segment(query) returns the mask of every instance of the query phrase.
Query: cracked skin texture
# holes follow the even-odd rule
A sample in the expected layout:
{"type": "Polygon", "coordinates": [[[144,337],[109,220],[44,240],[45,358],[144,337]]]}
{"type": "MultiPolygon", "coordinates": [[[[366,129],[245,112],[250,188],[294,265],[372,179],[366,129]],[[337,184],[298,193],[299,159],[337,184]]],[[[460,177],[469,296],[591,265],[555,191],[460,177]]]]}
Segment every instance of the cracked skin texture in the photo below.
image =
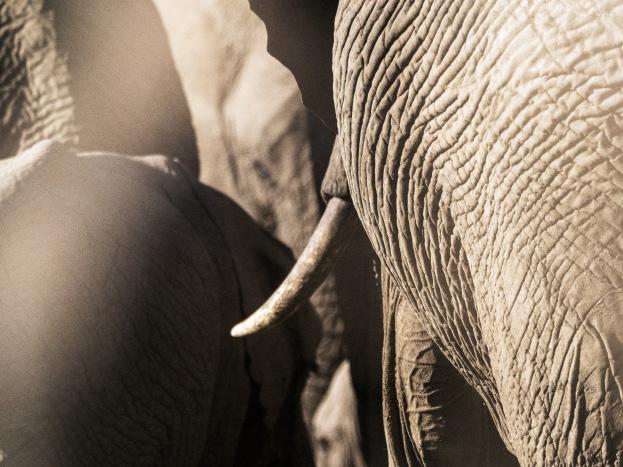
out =
{"type": "Polygon", "coordinates": [[[522,465],[620,465],[623,454],[623,358],[621,312],[623,304],[623,30],[623,8],[619,1],[481,2],[385,0],[381,1],[343,0],[337,13],[333,62],[335,102],[343,159],[353,201],[368,235],[393,280],[442,351],[484,401],[505,442],[522,465]]]}
{"type": "MultiPolygon", "coordinates": [[[[621,295],[623,200],[621,171],[623,85],[622,8],[618,1],[481,2],[396,0],[341,0],[336,14],[333,49],[333,91],[336,119],[331,118],[332,107],[297,79],[308,104],[328,122],[337,121],[338,140],[350,194],[367,233],[393,281],[436,346],[483,399],[506,445],[523,465],[621,465],[623,426],[621,407],[621,295]]],[[[323,20],[305,0],[299,0],[296,15],[277,24],[267,4],[278,5],[279,0],[264,0],[256,11],[264,18],[270,36],[279,37],[287,27],[297,47],[306,42],[305,34],[290,26],[304,20],[323,20]]],[[[385,392],[386,428],[396,419],[394,410],[398,402],[385,392]]],[[[309,46],[304,55],[322,68],[326,51],[309,46]]],[[[286,65],[293,55],[274,49],[286,65]]]]}
{"type": "MultiPolygon", "coordinates": [[[[311,453],[301,437],[304,430],[298,401],[304,380],[302,354],[310,327],[310,309],[303,320],[245,341],[230,339],[229,328],[263,301],[292,264],[287,250],[257,228],[244,212],[222,195],[198,183],[181,164],[159,156],[131,157],[100,153],[79,154],[60,144],[43,142],[13,158],[0,161],[0,316],[0,389],[0,445],[6,465],[266,465],[272,461],[286,464],[291,457],[311,463],[311,453]]],[[[307,366],[313,358],[313,349],[306,349],[307,366]]]]}
{"type": "Polygon", "coordinates": [[[424,465],[429,466],[517,466],[517,460],[506,449],[481,398],[443,354],[430,336],[425,326],[384,269],[382,273],[385,314],[385,325],[383,377],[386,429],[390,455],[395,465],[414,466],[424,465]]]}

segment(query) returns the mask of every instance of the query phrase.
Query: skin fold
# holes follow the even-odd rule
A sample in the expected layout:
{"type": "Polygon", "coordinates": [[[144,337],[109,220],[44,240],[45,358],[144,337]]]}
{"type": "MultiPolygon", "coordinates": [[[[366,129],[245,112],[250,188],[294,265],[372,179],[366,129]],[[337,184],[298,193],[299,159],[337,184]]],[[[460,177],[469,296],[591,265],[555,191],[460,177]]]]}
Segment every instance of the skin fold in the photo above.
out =
{"type": "Polygon", "coordinates": [[[57,49],[51,19],[41,14],[42,5],[40,1],[25,1],[0,1],[0,23],[3,33],[3,39],[0,43],[0,57],[5,58],[0,79],[0,106],[2,110],[2,119],[0,119],[0,159],[8,158],[24,150],[44,138],[54,138],[60,142],[77,143],[77,130],[74,123],[74,113],[73,102],[69,89],[69,72],[57,49]]]}
{"type": "Polygon", "coordinates": [[[505,447],[486,407],[478,394],[448,360],[431,337],[413,309],[394,284],[387,271],[383,271],[383,297],[386,311],[383,374],[384,392],[387,396],[385,406],[390,454],[396,465],[449,465],[514,466],[518,463],[505,447]]]}
{"type": "MultiPolygon", "coordinates": [[[[410,325],[395,321],[397,359],[409,359],[420,337],[402,332],[404,327],[416,329],[415,318],[451,364],[483,400],[505,444],[522,465],[619,465],[623,456],[622,367],[621,289],[623,273],[623,192],[621,181],[623,88],[622,12],[618,2],[606,0],[591,3],[559,1],[534,3],[382,0],[341,0],[334,20],[333,92],[341,155],[350,195],[367,234],[389,275],[414,315],[410,325]]],[[[405,415],[390,395],[386,402],[386,425],[405,415]]],[[[416,441],[420,423],[413,429],[401,421],[402,437],[416,441]]],[[[267,21],[267,28],[288,29],[288,20],[273,26],[267,21]]],[[[301,16],[307,3],[298,2],[301,16]]],[[[298,32],[289,30],[295,43],[298,32]]],[[[318,106],[319,114],[331,109],[318,106]]]]}
{"type": "Polygon", "coordinates": [[[261,303],[292,263],[287,250],[260,230],[240,209],[222,195],[196,182],[184,167],[161,156],[129,157],[103,153],[79,154],[57,143],[43,142],[15,158],[0,162],[1,291],[0,370],[2,377],[0,444],[6,465],[291,465],[312,464],[311,453],[302,419],[300,395],[313,352],[306,340],[317,319],[309,307],[300,321],[245,341],[228,338],[230,326],[261,303]]]}

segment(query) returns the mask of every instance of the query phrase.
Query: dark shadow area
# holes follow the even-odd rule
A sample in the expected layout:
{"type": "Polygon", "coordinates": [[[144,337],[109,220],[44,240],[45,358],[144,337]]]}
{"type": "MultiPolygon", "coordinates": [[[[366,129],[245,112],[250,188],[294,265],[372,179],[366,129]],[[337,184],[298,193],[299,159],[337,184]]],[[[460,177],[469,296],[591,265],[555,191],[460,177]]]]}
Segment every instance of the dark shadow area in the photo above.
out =
{"type": "Polygon", "coordinates": [[[124,1],[116,0],[107,1],[45,0],[45,9],[52,11],[57,38],[59,53],[67,57],[70,76],[70,91],[75,101],[75,114],[79,132],[81,146],[88,149],[106,150],[128,154],[162,154],[181,159],[196,176],[199,171],[199,156],[189,110],[179,77],[174,64],[167,37],[158,12],[152,2],[147,0],[124,1]]]}

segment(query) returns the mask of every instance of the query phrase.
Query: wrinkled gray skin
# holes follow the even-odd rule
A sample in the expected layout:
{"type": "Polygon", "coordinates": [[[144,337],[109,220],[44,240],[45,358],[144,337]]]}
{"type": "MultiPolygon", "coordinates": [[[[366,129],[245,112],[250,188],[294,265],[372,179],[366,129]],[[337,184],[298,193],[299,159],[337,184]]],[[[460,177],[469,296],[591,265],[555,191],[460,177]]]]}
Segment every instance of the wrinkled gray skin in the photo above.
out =
{"type": "Polygon", "coordinates": [[[24,1],[0,1],[0,25],[3,31],[3,38],[0,42],[0,56],[3,60],[2,73],[0,77],[0,107],[2,111],[0,122],[0,159],[11,157],[45,138],[55,138],[60,141],[77,143],[77,133],[74,122],[74,108],[68,85],[69,75],[66,65],[57,52],[53,28],[50,19],[41,15],[41,2],[32,2],[24,1]]]}
{"type": "MultiPolygon", "coordinates": [[[[621,377],[623,361],[623,330],[619,316],[623,300],[623,251],[621,229],[623,222],[622,156],[623,84],[622,14],[619,2],[604,0],[592,3],[555,1],[526,4],[499,1],[463,2],[456,1],[342,0],[334,20],[332,63],[335,110],[302,86],[306,101],[329,123],[334,115],[346,178],[354,206],[404,305],[387,310],[386,334],[393,334],[395,342],[385,341],[386,365],[393,351],[396,368],[386,366],[386,396],[388,430],[394,462],[413,464],[408,453],[416,451],[419,463],[434,464],[434,455],[416,435],[426,421],[406,414],[429,409],[416,396],[403,405],[391,391],[406,393],[422,381],[416,359],[409,373],[404,372],[405,361],[439,349],[467,383],[478,392],[504,442],[522,465],[619,465],[623,456],[623,425],[621,377]],[[412,350],[420,344],[422,327],[432,342],[421,355],[412,350]],[[391,423],[400,423],[404,436],[395,438],[391,423]],[[416,381],[403,381],[406,373],[416,381]]],[[[331,52],[315,46],[326,43],[326,36],[313,41],[314,28],[300,28],[296,22],[319,21],[316,31],[327,30],[321,2],[251,1],[274,37],[291,36],[293,45],[280,57],[288,66],[305,50],[322,66],[331,52]],[[272,9],[293,14],[293,18],[270,15],[272,9]]],[[[450,438],[439,449],[463,449],[450,438]]],[[[458,453],[448,465],[467,465],[458,453]]],[[[433,365],[433,373],[446,365],[442,359],[433,365]]],[[[490,432],[484,421],[482,435],[490,432]]]]}
{"type": "Polygon", "coordinates": [[[77,154],[58,143],[41,142],[26,152],[0,162],[1,290],[0,366],[2,393],[0,401],[0,449],[6,466],[109,465],[312,465],[312,460],[299,401],[307,367],[313,360],[312,329],[319,326],[310,307],[299,321],[244,341],[228,337],[230,326],[261,303],[292,263],[288,251],[257,227],[247,215],[223,195],[195,181],[184,166],[160,156],[127,157],[104,153],[77,154]]]}

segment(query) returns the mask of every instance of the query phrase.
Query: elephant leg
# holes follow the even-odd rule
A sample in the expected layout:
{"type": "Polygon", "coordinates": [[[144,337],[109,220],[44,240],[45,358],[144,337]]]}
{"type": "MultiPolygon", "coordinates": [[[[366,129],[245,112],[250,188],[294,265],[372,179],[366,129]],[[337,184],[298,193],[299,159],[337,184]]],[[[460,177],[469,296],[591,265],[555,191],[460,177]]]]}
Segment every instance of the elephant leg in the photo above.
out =
{"type": "Polygon", "coordinates": [[[397,465],[453,466],[517,466],[517,460],[505,447],[488,411],[477,392],[471,387],[445,357],[418,318],[415,309],[403,298],[384,270],[383,275],[383,293],[385,312],[384,385],[384,393],[389,399],[384,402],[387,437],[390,445],[390,454],[397,465]]]}

